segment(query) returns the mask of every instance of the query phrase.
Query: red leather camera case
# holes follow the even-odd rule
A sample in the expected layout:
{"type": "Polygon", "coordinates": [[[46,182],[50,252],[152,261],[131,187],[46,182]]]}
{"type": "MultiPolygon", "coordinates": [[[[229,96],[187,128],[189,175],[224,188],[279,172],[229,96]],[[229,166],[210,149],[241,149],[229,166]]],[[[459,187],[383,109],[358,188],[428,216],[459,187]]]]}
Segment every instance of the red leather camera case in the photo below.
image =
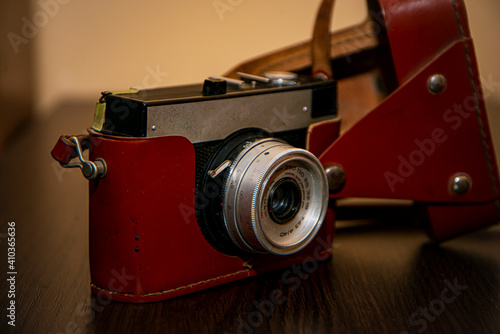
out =
{"type": "Polygon", "coordinates": [[[434,239],[441,240],[499,222],[500,216],[498,171],[489,128],[472,39],[470,35],[465,6],[462,0],[413,1],[409,0],[380,0],[399,86],[391,95],[338,139],[320,158],[323,164],[338,163],[344,167],[347,177],[345,188],[331,198],[359,197],[415,200],[422,210],[422,217],[427,222],[429,233],[434,239]],[[450,190],[450,179],[457,174],[468,175],[472,181],[470,191],[460,196],[450,190]],[[437,74],[442,74],[447,80],[447,86],[442,92],[434,93],[429,90],[428,79],[437,74]]]}
{"type": "Polygon", "coordinates": [[[103,179],[90,181],[90,218],[89,243],[92,290],[96,295],[127,302],[148,302],[171,298],[268,271],[289,267],[294,264],[323,260],[330,255],[333,233],[334,214],[331,210],[315,240],[299,253],[288,256],[260,255],[244,259],[225,255],[215,250],[205,239],[199,229],[194,210],[195,186],[195,152],[192,144],[185,137],[173,136],[142,139],[104,136],[90,130],[90,141],[92,148],[90,159],[104,158],[111,172],[103,179]]]}

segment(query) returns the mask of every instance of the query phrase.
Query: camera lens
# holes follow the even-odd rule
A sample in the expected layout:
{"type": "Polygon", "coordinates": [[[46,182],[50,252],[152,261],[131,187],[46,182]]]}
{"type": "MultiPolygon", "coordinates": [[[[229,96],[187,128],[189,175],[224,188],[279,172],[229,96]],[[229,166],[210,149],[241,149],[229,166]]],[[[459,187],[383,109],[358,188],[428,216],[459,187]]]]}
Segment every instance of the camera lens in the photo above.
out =
{"type": "Polygon", "coordinates": [[[262,252],[283,255],[295,253],[305,247],[317,234],[325,217],[328,204],[327,179],[323,168],[317,158],[308,151],[296,148],[274,138],[266,138],[246,143],[231,164],[223,185],[223,215],[225,227],[233,243],[241,249],[251,252],[262,252]]]}
{"type": "Polygon", "coordinates": [[[276,224],[285,224],[296,215],[299,210],[302,200],[299,185],[291,178],[287,177],[280,180],[274,185],[270,192],[268,207],[271,218],[276,224]]]}

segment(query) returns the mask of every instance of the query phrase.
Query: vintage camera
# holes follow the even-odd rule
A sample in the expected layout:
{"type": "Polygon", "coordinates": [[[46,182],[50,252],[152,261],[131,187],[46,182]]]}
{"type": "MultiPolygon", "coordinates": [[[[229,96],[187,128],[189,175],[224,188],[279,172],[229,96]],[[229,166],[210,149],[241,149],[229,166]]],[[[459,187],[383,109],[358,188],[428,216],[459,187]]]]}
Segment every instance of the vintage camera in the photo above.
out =
{"type": "MultiPolygon", "coordinates": [[[[297,253],[312,241],[320,229],[328,208],[328,187],[325,170],[317,157],[307,150],[309,141],[322,141],[311,128],[337,124],[336,83],[333,79],[326,81],[288,72],[269,72],[264,77],[241,73],[241,80],[217,77],[208,78],[203,84],[115,94],[103,92],[92,129],[95,134],[149,139],[168,136],[177,136],[188,140],[194,148],[194,196],[190,195],[187,202],[179,201],[171,204],[184,214],[184,223],[196,220],[203,235],[213,248],[227,255],[244,257],[252,253],[263,253],[286,255],[297,253]],[[194,197],[195,216],[190,206],[194,197]]],[[[162,171],[179,179],[193,179],[193,175],[186,175],[173,166],[184,163],[166,156],[172,169],[162,171]]],[[[156,206],[161,207],[166,199],[158,196],[156,206]]],[[[177,187],[170,182],[168,191],[177,187]]],[[[190,184],[193,180],[182,180],[190,184]]]]}
{"type": "Polygon", "coordinates": [[[337,200],[345,198],[386,199],[406,202],[412,214],[421,221],[432,239],[440,241],[497,223],[500,219],[500,182],[464,1],[435,0],[426,2],[381,0],[368,2],[370,18],[358,26],[330,35],[326,11],[330,11],[333,1],[323,0],[312,40],[244,63],[222,77],[210,77],[202,84],[140,91],[104,92],[98,102],[93,123],[88,135],[60,137],[52,152],[53,157],[64,167],[80,168],[89,181],[89,246],[92,292],[120,301],[141,302],[167,299],[268,271],[298,265],[312,270],[330,256],[335,216],[342,211],[337,200]],[[84,149],[89,149],[89,159],[83,156],[84,149]]]}

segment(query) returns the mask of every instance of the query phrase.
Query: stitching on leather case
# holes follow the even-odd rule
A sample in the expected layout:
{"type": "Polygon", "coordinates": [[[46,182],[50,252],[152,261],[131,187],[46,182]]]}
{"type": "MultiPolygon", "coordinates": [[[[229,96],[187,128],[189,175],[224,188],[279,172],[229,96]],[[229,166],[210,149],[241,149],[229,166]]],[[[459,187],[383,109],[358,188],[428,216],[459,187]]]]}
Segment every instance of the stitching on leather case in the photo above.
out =
{"type": "MultiPolygon", "coordinates": [[[[147,297],[170,293],[178,291],[187,288],[191,288],[201,284],[204,284],[221,279],[229,277],[243,273],[248,273],[251,268],[229,274],[213,278],[184,286],[168,290],[157,292],[140,295],[138,296],[142,297],[147,297]]],[[[92,283],[91,282],[91,287],[111,295],[116,295],[129,297],[133,296],[137,296],[137,295],[130,293],[123,293],[115,291],[104,289],[99,287],[92,283]]]]}
{"type": "MultiPolygon", "coordinates": [[[[488,142],[486,138],[486,134],[485,125],[481,116],[481,111],[479,105],[476,83],[474,79],[474,71],[472,67],[472,61],[470,55],[470,49],[466,41],[464,44],[464,49],[469,73],[469,77],[475,106],[476,114],[478,121],[481,135],[483,143],[483,148],[485,152],[488,167],[489,175],[491,180],[492,186],[495,195],[498,199],[498,192],[497,186],[495,180],[494,168],[492,162],[492,156],[488,142]]],[[[462,37],[465,38],[465,31],[464,27],[462,23],[462,19],[458,10],[456,0],[452,0],[453,7],[455,14],[458,26],[462,37]]],[[[497,199],[495,202],[497,209],[500,209],[500,205],[497,199]]]]}
{"type": "MultiPolygon", "coordinates": [[[[127,297],[137,296],[142,297],[146,297],[155,296],[163,294],[167,294],[181,290],[187,288],[191,288],[201,284],[205,284],[210,282],[244,273],[248,273],[252,270],[253,266],[252,261],[254,260],[250,260],[244,263],[243,262],[243,267],[247,268],[247,269],[236,272],[229,274],[194,283],[179,287],[163,291],[145,294],[141,295],[137,295],[132,293],[122,293],[117,291],[109,290],[97,286],[93,283],[91,283],[90,287],[95,289],[111,295],[115,295],[127,297]]],[[[334,248],[330,248],[320,252],[320,255],[327,254],[331,254],[334,248]]]]}

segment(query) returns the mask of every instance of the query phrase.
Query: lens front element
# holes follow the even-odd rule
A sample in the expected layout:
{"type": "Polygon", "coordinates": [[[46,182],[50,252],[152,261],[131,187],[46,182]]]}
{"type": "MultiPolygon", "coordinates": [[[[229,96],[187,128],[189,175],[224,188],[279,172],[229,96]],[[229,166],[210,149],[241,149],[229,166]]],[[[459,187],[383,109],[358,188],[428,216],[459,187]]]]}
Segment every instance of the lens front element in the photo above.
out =
{"type": "Polygon", "coordinates": [[[268,200],[268,208],[270,216],[275,223],[281,224],[285,224],[296,215],[302,203],[302,198],[299,186],[293,178],[287,177],[278,181],[273,187],[270,192],[268,200]]]}

